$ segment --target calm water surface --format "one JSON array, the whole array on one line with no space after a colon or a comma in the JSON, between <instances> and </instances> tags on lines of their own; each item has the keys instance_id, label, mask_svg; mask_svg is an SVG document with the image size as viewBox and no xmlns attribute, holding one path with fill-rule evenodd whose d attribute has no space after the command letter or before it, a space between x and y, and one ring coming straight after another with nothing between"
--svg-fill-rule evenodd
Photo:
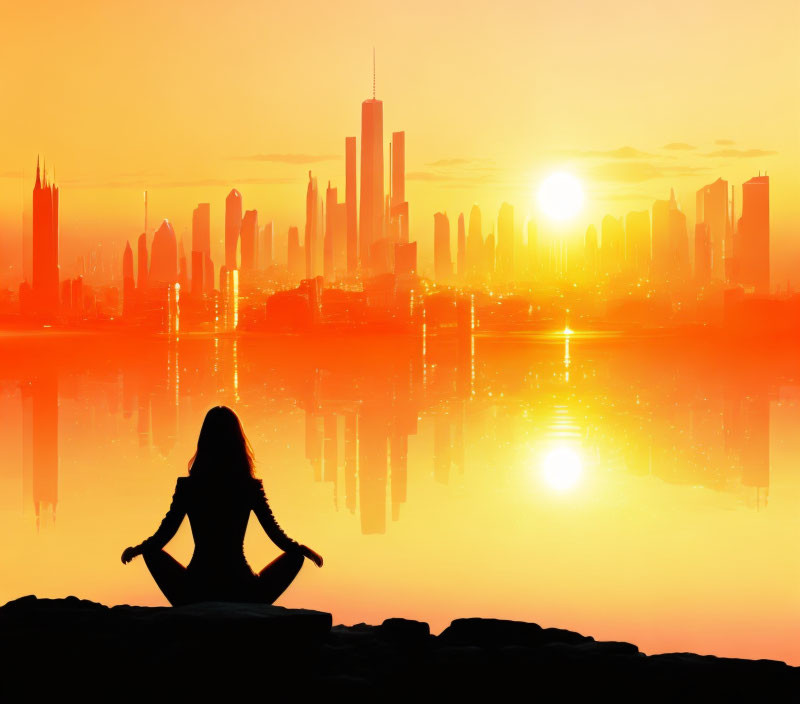
<instances>
[{"instance_id":1,"label":"calm water surface","mask_svg":"<svg viewBox=\"0 0 800 704\"><path fill-rule=\"evenodd\" d=\"M478 615L526 620L582 631L598 638L635 641L646 653L683 650L734 656L778 658L800 666L800 353L777 343L756 350L728 341L670 336L638 337L568 334L458 337L450 333L403 337L267 336L157 338L56 333L0 336L0 532L3 537L0 602L26 594L81 597L108 603L166 604L139 558L123 567L120 551L152 534L168 508L177 477L185 472L204 414L212 404L230 404L243 419L275 516L288 534L324 555L323 569L307 564L280 604L330 610L336 623L377 622L392 615L428 620L437 633L454 617ZM258 570L278 552L252 520L244 548L253 568ZM187 521L167 549L186 564L193 550Z\"/></svg>"}]
</instances>

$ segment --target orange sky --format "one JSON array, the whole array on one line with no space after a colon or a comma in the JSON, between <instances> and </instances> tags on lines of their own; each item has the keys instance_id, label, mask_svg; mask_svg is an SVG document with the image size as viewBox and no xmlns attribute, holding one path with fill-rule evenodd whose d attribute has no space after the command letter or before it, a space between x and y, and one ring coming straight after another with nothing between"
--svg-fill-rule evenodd
<instances>
[{"instance_id":1,"label":"orange sky","mask_svg":"<svg viewBox=\"0 0 800 704\"><path fill-rule=\"evenodd\" d=\"M4 2L0 30L0 135L0 259L4 284L18 278L23 202L28 209L37 152L46 155L62 188L62 271L69 276L75 255L99 240L120 250L142 230L142 188L149 188L151 225L170 217L179 235L190 227L192 208L200 201L211 201L213 240L221 239L224 195L234 185L243 193L245 208L258 208L260 220L274 219L282 250L288 225L302 225L307 169L344 190L344 136L359 135L360 102L371 92L371 46L377 46L378 97L384 100L385 141L392 130L405 129L412 239L420 240L424 259L431 251L433 212L447 209L453 230L458 212L480 203L487 232L503 199L513 203L518 221L534 211L533 184L554 167L569 167L585 181L587 208L571 227L581 231L604 215L647 208L673 186L692 224L695 189L722 176L737 185L765 168L771 177L773 282L783 284L789 275L800 285L800 217L798 161L800 154L800 6L796 1L640 3L634 0L464 3L409 0L401 3L308 2L88 2L23 4Z\"/></svg>"}]
</instances>

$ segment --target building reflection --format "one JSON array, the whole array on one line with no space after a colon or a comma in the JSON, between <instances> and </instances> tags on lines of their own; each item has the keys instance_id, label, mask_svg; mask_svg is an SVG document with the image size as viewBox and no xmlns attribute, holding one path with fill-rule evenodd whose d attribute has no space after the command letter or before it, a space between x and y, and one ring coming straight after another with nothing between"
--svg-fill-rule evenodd
<instances>
[{"instance_id":1,"label":"building reflection","mask_svg":"<svg viewBox=\"0 0 800 704\"><path fill-rule=\"evenodd\" d=\"M54 523L58 501L59 465L59 388L57 371L52 367L44 369L22 384L23 452L23 489L31 500L25 504L33 509L37 530L43 526L50 526Z\"/></svg>"},{"instance_id":2,"label":"building reflection","mask_svg":"<svg viewBox=\"0 0 800 704\"><path fill-rule=\"evenodd\" d=\"M458 331L431 329L424 336L368 337L355 340L333 335L311 342L302 336L242 335L157 336L133 347L116 340L71 340L56 369L50 348L42 343L11 358L3 373L21 385L23 442L23 492L39 526L53 520L58 500L59 442L59 399L96 394L118 420L102 425L102 432L128 436L147 460L151 451L178 472L188 459L175 453L198 431L197 424L208 407L222 403L247 410L257 451L261 454L267 425L286 451L289 463L305 470L309 480L328 486L334 509L352 516L363 535L384 534L414 508L415 498L435 485L461 484L474 476L502 485L520 470L524 448L540 450L562 444L580 448L586 471L609 476L622 472L650 481L704 488L734 495L748 508L766 509L770 486L770 406L779 385L800 377L797 355L781 355L767 365L762 360L697 353L676 354L683 342L616 343L575 333L533 337L478 337ZM86 414L76 422L100 427L99 421Z\"/></svg>"},{"instance_id":3,"label":"building reflection","mask_svg":"<svg viewBox=\"0 0 800 704\"><path fill-rule=\"evenodd\" d=\"M732 462L740 468L742 485L754 489L753 502L757 508L766 507L769 493L770 463L770 399L767 389L745 385L735 387L735 392L726 396L726 411L725 415L729 422L725 435Z\"/></svg>"}]
</instances>

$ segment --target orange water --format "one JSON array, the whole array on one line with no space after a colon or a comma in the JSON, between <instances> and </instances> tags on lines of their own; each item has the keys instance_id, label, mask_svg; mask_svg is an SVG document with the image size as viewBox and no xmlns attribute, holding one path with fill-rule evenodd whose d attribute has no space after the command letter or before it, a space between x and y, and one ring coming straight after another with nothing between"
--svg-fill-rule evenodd
<instances>
[{"instance_id":1,"label":"orange water","mask_svg":"<svg viewBox=\"0 0 800 704\"><path fill-rule=\"evenodd\" d=\"M153 533L169 504L177 475L183 474L207 408L220 402L235 408L251 441L274 513L287 533L324 555L322 570L308 563L279 604L330 610L336 623L377 622L392 615L428 620L436 633L455 617L477 615L519 619L578 630L598 638L633 641L648 653L683 650L732 656L776 658L800 665L800 380L799 350L776 344L750 349L729 340L665 337L574 334L455 337L444 333L416 337L336 336L140 337L58 333L3 336L0 340L0 533L3 537L0 602L30 593L46 596L74 595L107 603L166 604L140 558L123 567L119 553ZM246 554L256 570L278 554L254 520L247 533ZM167 549L186 563L192 550L187 522Z\"/></svg>"}]
</instances>

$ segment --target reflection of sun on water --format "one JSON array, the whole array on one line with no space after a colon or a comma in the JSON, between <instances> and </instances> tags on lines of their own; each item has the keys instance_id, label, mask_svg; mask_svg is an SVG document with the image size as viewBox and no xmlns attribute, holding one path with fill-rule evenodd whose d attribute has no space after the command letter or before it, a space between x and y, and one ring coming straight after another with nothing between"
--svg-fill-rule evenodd
<instances>
[{"instance_id":1,"label":"reflection of sun on water","mask_svg":"<svg viewBox=\"0 0 800 704\"><path fill-rule=\"evenodd\" d=\"M580 480L582 475L582 462L579 454L574 448L564 446L552 449L544 456L542 464L542 477L548 486L558 491L566 491L574 488Z\"/></svg>"}]
</instances>

